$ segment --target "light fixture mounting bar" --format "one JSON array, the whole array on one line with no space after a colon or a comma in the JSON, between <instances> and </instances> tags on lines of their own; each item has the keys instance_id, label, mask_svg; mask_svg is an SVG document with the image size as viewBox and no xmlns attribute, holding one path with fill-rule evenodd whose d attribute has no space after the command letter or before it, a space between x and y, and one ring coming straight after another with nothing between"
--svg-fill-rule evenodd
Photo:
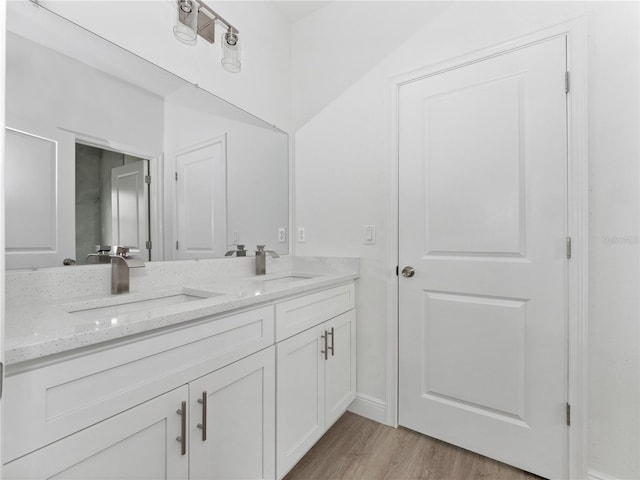
<instances>
[{"instance_id":1,"label":"light fixture mounting bar","mask_svg":"<svg viewBox=\"0 0 640 480\"><path fill-rule=\"evenodd\" d=\"M226 26L229 32L234 33L240 33L237 29L225 19L205 3L201 0L196 0L199 6L198 23L198 34L211 43L215 43L215 22L219 22ZM199 15L202 10L203 15Z\"/></svg>"}]
</instances>

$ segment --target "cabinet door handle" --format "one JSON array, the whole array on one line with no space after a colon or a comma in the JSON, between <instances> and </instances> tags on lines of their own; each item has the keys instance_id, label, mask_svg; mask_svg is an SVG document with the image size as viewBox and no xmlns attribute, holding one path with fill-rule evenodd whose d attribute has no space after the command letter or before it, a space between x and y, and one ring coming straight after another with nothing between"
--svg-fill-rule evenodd
<instances>
[{"instance_id":1,"label":"cabinet door handle","mask_svg":"<svg viewBox=\"0 0 640 480\"><path fill-rule=\"evenodd\" d=\"M202 441L206 441L207 433L207 392L203 390L202 394L202 398L198 399L198 403L202 404L202 423L197 424L197 427L202 430Z\"/></svg>"},{"instance_id":2,"label":"cabinet door handle","mask_svg":"<svg viewBox=\"0 0 640 480\"><path fill-rule=\"evenodd\" d=\"M331 346L327 348L331 350L331 354L333 357L335 353L334 348L335 343L334 332L334 327L331 327L331 331L326 334L331 336Z\"/></svg>"},{"instance_id":3,"label":"cabinet door handle","mask_svg":"<svg viewBox=\"0 0 640 480\"><path fill-rule=\"evenodd\" d=\"M177 441L181 443L181 455L186 455L186 448L187 412L187 402L182 400L181 404L181 408L177 410L177 414L181 415L181 435L175 438Z\"/></svg>"},{"instance_id":4,"label":"cabinet door handle","mask_svg":"<svg viewBox=\"0 0 640 480\"><path fill-rule=\"evenodd\" d=\"M325 330L323 335L321 335L321 337L324 341L324 350L321 350L321 353L324 354L324 359L327 360L328 358L328 338L327 331Z\"/></svg>"}]
</instances>

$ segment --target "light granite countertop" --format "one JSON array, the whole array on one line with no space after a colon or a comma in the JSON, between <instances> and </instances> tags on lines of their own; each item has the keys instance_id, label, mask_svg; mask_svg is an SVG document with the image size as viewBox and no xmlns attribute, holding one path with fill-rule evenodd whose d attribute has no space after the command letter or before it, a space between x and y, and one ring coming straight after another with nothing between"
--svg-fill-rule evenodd
<instances>
[{"instance_id":1,"label":"light granite countertop","mask_svg":"<svg viewBox=\"0 0 640 480\"><path fill-rule=\"evenodd\" d=\"M357 273L347 272L316 274L312 273L282 272L261 277L239 277L187 283L171 288L149 292L83 298L72 301L50 302L21 302L7 306L5 333L5 360L8 365L19 363L152 331L160 328L174 326L205 317L219 315L239 309L271 303L280 299L350 282L358 277Z\"/></svg>"}]
</instances>

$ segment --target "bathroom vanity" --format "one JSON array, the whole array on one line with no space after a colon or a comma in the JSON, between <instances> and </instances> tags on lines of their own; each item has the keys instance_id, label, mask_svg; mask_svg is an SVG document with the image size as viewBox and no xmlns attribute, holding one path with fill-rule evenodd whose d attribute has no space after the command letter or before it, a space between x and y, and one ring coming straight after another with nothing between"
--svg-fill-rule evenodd
<instances>
[{"instance_id":1,"label":"bathroom vanity","mask_svg":"<svg viewBox=\"0 0 640 480\"><path fill-rule=\"evenodd\" d=\"M348 407L355 396L356 367L355 272L319 273L283 271L262 277L243 276L206 282L201 277L174 288L56 303L15 306L8 311L8 322L22 322L22 327L9 329L7 355L8 364L4 398L3 473L7 478L48 478L60 474L66 478L94 478L265 479L282 478Z\"/></svg>"}]
</instances>

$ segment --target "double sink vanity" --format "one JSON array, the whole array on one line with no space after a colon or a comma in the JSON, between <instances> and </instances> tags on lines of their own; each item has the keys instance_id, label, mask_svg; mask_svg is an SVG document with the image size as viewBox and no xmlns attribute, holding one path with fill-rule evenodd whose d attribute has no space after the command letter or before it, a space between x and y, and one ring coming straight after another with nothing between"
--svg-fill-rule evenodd
<instances>
[{"instance_id":1,"label":"double sink vanity","mask_svg":"<svg viewBox=\"0 0 640 480\"><path fill-rule=\"evenodd\" d=\"M270 265L269 276L251 275L252 259L214 260L152 263L132 273L130 294L107 295L109 264L75 269L7 272L6 378L4 395L3 456L5 478L100 478L281 479L350 405L356 395L356 333L354 283L358 276L358 259L282 258Z\"/></svg>"}]
</instances>

